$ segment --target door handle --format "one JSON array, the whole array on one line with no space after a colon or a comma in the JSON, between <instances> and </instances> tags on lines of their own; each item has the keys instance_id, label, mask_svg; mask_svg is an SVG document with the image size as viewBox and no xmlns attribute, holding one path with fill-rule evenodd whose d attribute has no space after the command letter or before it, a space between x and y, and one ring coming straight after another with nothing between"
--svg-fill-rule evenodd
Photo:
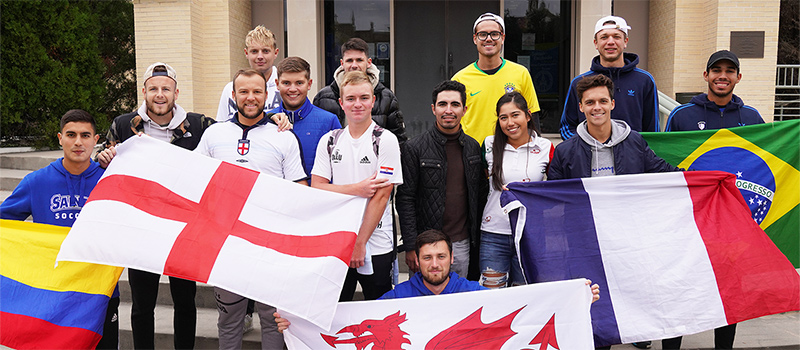
<instances>
[{"instance_id":1,"label":"door handle","mask_svg":"<svg viewBox=\"0 0 800 350\"><path fill-rule=\"evenodd\" d=\"M453 54L452 52L448 52L448 59L447 57L448 63L448 76L444 78L447 79L449 79L449 77L452 77L454 73L453 70Z\"/></svg>"}]
</instances>

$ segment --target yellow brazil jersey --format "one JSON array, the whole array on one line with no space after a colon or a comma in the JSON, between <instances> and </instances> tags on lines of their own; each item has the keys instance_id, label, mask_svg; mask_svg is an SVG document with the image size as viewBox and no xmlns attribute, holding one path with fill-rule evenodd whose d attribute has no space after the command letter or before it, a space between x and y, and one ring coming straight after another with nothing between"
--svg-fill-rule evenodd
<instances>
[{"instance_id":1,"label":"yellow brazil jersey","mask_svg":"<svg viewBox=\"0 0 800 350\"><path fill-rule=\"evenodd\" d=\"M460 82L466 86L467 99L466 103L467 111L461 122L464 132L480 142L488 136L493 135L497 118L496 109L497 102L502 95L516 89L524 96L528 103L531 112L538 112L540 108L530 74L525 67L516 63L504 59L500 68L494 75L488 75L477 67L477 62L472 63L455 74L452 79Z\"/></svg>"}]
</instances>

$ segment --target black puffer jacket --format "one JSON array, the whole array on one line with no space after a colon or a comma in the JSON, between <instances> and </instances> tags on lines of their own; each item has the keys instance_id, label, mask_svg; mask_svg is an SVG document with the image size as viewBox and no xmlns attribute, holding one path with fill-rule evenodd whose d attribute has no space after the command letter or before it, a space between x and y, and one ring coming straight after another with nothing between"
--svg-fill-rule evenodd
<instances>
[{"instance_id":1,"label":"black puffer jacket","mask_svg":"<svg viewBox=\"0 0 800 350\"><path fill-rule=\"evenodd\" d=\"M402 114L396 97L392 91L379 82L377 78L379 71L373 64L367 67L367 73L374 87L375 102L371 112L373 120L380 126L387 130L391 131L397 138L400 144L404 144L407 139ZM345 72L341 66L334 73L334 82L320 90L315 96L313 100L313 104L318 107L337 115L341 124L345 125L345 115L339 103L340 94L339 83L343 78Z\"/></svg>"},{"instance_id":2,"label":"black puffer jacket","mask_svg":"<svg viewBox=\"0 0 800 350\"><path fill-rule=\"evenodd\" d=\"M448 176L445 149L446 138L435 127L407 142L402 149L401 155L403 175L403 184L397 188L396 203L404 245L402 247L404 251L414 250L417 234L429 229L442 229L445 204L446 179ZM460 130L459 141L463 148L462 152L468 197L467 225L471 244L477 246L480 240L480 222L488 191L488 181L483 164L480 144Z\"/></svg>"}]
</instances>

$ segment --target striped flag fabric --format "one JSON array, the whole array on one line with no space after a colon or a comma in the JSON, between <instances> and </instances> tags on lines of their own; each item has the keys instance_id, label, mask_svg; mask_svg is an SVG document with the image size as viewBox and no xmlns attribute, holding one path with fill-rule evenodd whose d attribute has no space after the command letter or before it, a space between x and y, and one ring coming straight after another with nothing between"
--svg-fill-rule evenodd
<instances>
[{"instance_id":1,"label":"striped flag fabric","mask_svg":"<svg viewBox=\"0 0 800 350\"><path fill-rule=\"evenodd\" d=\"M123 268L93 264L73 262L63 262L55 266L58 250L70 228L44 224L7 220L0 220L0 344L11 348L34 349L93 349L102 337L103 325L109 301Z\"/></svg>"},{"instance_id":2,"label":"striped flag fabric","mask_svg":"<svg viewBox=\"0 0 800 350\"><path fill-rule=\"evenodd\" d=\"M329 325L336 307L366 203L366 199L315 189L191 152L142 135L117 146L117 155L93 191L58 254L59 261L83 261L128 267L211 284L255 300L288 310L322 326Z\"/></svg>"},{"instance_id":3,"label":"striped flag fabric","mask_svg":"<svg viewBox=\"0 0 800 350\"><path fill-rule=\"evenodd\" d=\"M280 310L281 316L292 322L284 334L288 349L447 349L452 350L547 349L580 350L593 348L591 323L589 311L592 295L584 279L521 286L497 290L487 290L399 299L340 303L330 330L318 327L300 317Z\"/></svg>"},{"instance_id":4,"label":"striped flag fabric","mask_svg":"<svg viewBox=\"0 0 800 350\"><path fill-rule=\"evenodd\" d=\"M529 183L512 183L500 198L510 216L525 277L531 283L561 280L579 277L588 278L600 285L601 297L591 309L596 346L667 338L695 333L762 316L800 309L800 277L791 264L754 221L735 183L735 175L718 171L697 171L615 176Z\"/></svg>"},{"instance_id":5,"label":"striped flag fabric","mask_svg":"<svg viewBox=\"0 0 800 350\"><path fill-rule=\"evenodd\" d=\"M668 162L679 167L692 170L716 170L725 171L736 175L736 185L750 208L753 218L786 256L796 268L800 267L800 120L784 121L718 130L659 133L642 133L653 151Z\"/></svg>"}]
</instances>

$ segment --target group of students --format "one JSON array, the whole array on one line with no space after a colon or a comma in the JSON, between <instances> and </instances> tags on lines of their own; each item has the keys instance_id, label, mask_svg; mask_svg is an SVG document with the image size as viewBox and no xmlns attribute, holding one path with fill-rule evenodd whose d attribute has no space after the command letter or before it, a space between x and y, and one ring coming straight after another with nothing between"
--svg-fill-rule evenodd
<instances>
[{"instance_id":1,"label":"group of students","mask_svg":"<svg viewBox=\"0 0 800 350\"><path fill-rule=\"evenodd\" d=\"M98 137L94 119L85 111L71 110L62 117L59 138L65 157L26 177L0 208L1 218L23 220L32 214L34 221L70 227L102 173L115 156L115 145L141 133L168 143L302 184L326 190L369 198L340 299L350 301L359 282L366 299L377 299L392 291L392 265L395 260L395 222L390 203L396 185L399 224L412 280L437 295L451 282L468 275L485 287L494 288L526 283L517 258L509 222L498 201L507 183L680 170L657 157L626 119L642 120L641 114L613 113L618 86L605 74L584 74L574 80L569 93L580 113L580 123L566 131L575 135L555 147L539 131L535 92L519 86L505 87L490 102L473 90L494 82L497 73L510 73L516 65L500 58L505 27L500 16L485 13L474 22L473 37L480 57L477 62L434 88L431 107L435 121L430 131L407 141L395 95L380 83L363 40L355 38L343 44L341 65L332 84L323 88L311 104L307 96L312 84L310 65L300 57L288 57L273 65L278 50L272 33L259 25L245 38L245 53L251 68L239 71L223 90L216 121L197 113L187 112L175 103L178 93L176 71L164 62L153 63L143 74L144 102L138 110L115 118L107 135L107 148L96 156L99 165L89 159ZM738 58L726 50L711 55L704 75L710 91L672 112L666 130L725 127L763 123L759 114L731 93L741 77ZM129 268L132 297L132 323L135 348L154 348L154 317L159 275ZM169 277L175 312L175 348L193 348L196 322L195 282ZM216 287L220 348L241 348L248 300ZM627 25L617 17L598 20L594 41L609 41L611 48L598 46L600 56L623 53L614 40L627 42ZM272 317L275 308L260 304L262 349L283 348L283 340ZM104 337L98 348L117 348L117 293L109 305ZM442 235L415 242L431 229L444 232L448 249L421 256L420 249L435 248ZM479 141L465 125L483 125L487 118L495 129ZM50 205L54 194L69 198L63 207ZM438 258L446 262L447 272L437 263L430 262ZM468 110L473 111L469 123L461 124ZM475 266L478 274L470 274L470 266ZM485 134L482 126L474 132Z\"/></svg>"}]
</instances>

